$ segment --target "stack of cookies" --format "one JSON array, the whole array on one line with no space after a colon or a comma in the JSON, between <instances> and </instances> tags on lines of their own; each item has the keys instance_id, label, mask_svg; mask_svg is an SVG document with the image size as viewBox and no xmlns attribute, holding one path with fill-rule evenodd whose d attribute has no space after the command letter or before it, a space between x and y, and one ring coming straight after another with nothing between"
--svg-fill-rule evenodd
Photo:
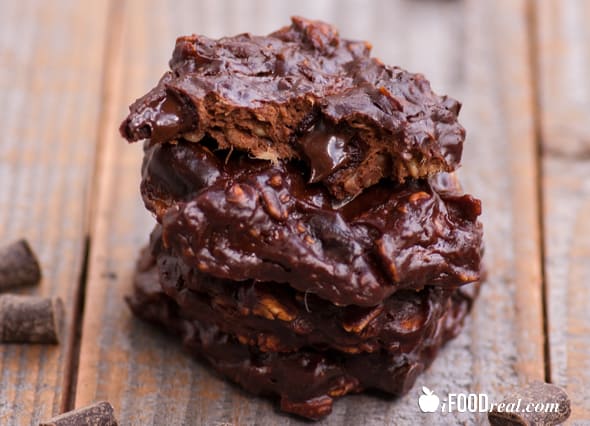
<instances>
[{"instance_id":1,"label":"stack of cookies","mask_svg":"<svg viewBox=\"0 0 590 426\"><path fill-rule=\"evenodd\" d=\"M340 38L336 29L325 23L293 17L291 25L266 36L241 35L215 40L196 35L178 38L168 71L156 87L132 105L120 129L127 141L145 140L141 192L146 206L158 219L148 247L142 253L129 306L138 316L161 325L181 336L186 346L222 374L253 393L279 396L282 410L316 420L330 413L335 397L372 388L400 396L411 388L417 376L432 362L441 346L458 333L477 293L482 247L479 200L463 193L453 171L459 166L465 133L457 119L461 104L448 97L434 94L423 76L385 65L370 55L370 44Z\"/></svg>"}]
</instances>

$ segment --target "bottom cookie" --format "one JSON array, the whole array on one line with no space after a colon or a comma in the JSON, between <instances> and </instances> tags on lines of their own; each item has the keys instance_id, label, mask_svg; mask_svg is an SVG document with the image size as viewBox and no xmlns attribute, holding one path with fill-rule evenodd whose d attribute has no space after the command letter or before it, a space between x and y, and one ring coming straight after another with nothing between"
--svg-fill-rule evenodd
<instances>
[{"instance_id":1,"label":"bottom cookie","mask_svg":"<svg viewBox=\"0 0 590 426\"><path fill-rule=\"evenodd\" d=\"M220 373L254 394L279 396L281 410L315 420L320 419L331 412L334 399L349 393L361 392L366 389L379 389L393 395L401 395L407 393L420 373L430 365L442 345L457 334L477 292L472 289L459 289L454 293L452 306L438 322L436 332L418 348L410 353L397 356L382 351L362 354L347 354L335 350L321 351L305 349L289 353L263 352L256 347L242 344L232 335L222 332L215 323L186 319L191 316L182 310L176 302L162 291L155 263L149 257L143 257L135 278L133 295L127 301L135 314L142 319L158 324L170 331L181 336L185 346L192 353L204 359Z\"/></svg>"}]
</instances>

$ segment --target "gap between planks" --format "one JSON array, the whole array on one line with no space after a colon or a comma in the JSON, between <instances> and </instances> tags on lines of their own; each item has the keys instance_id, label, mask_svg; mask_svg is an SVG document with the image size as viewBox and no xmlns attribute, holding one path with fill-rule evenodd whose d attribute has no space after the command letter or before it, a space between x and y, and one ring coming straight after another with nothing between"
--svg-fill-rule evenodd
<instances>
[{"instance_id":1,"label":"gap between planks","mask_svg":"<svg viewBox=\"0 0 590 426\"><path fill-rule=\"evenodd\" d=\"M549 330L548 309L547 273L545 262L545 248L546 244L545 227L544 191L543 182L544 175L543 162L541 108L539 72L537 67L538 61L537 19L536 0L527 0L527 11L526 16L530 74L532 91L532 113L535 156L537 208L538 216L537 221L539 236L539 244L542 306L542 314L544 364L544 378L546 382L551 382L551 369Z\"/></svg>"},{"instance_id":2,"label":"gap between planks","mask_svg":"<svg viewBox=\"0 0 590 426\"><path fill-rule=\"evenodd\" d=\"M84 308L85 289L88 265L89 238L87 233L84 238L82 260L78 283L78 287L74 298L75 302L72 327L73 329L70 338L69 346L70 350L66 355L66 366L62 388L63 392L60 407L61 412L66 412L72 410L75 398L75 393L80 351L82 323Z\"/></svg>"},{"instance_id":3,"label":"gap between planks","mask_svg":"<svg viewBox=\"0 0 590 426\"><path fill-rule=\"evenodd\" d=\"M8 25L3 25L0 53L2 65L2 86L8 88L7 110L2 113L5 122L0 171L6 192L0 190L0 197L6 204L0 226L7 236L30 238L38 253L44 276L41 285L26 291L41 295L62 297L67 307L63 320L61 344L56 346L38 345L3 345L0 351L2 367L2 396L0 400L0 424L34 424L67 408L77 355L76 331L80 316L80 295L83 280L87 227L86 215L88 208L85 195L92 177L97 118L100 112L101 75L107 12L107 3L80 4L67 0L46 5L29 1L19 2L13 10L2 16ZM2 196L10 192L10 198Z\"/></svg>"},{"instance_id":4,"label":"gap between planks","mask_svg":"<svg viewBox=\"0 0 590 426\"><path fill-rule=\"evenodd\" d=\"M82 335L82 328L85 310L85 298L92 248L92 236L98 231L97 220L97 206L101 205L101 197L96 196L102 193L102 188L109 186L109 182L102 182L109 178L108 168L104 169L112 157L111 148L112 144L104 143L109 134L106 124L111 122L116 110L112 100L118 89L115 76L119 70L121 63L121 44L125 0L109 0L103 53L100 99L101 105L99 109L97 131L95 138L95 149L91 175L85 196L86 215L84 221L84 231L85 235L83 256L78 288L75 297L76 304L73 322L74 330L71 336L70 349L66 359L67 364L64 380L64 396L61 401L61 411L65 412L76 408L75 404Z\"/></svg>"}]
</instances>

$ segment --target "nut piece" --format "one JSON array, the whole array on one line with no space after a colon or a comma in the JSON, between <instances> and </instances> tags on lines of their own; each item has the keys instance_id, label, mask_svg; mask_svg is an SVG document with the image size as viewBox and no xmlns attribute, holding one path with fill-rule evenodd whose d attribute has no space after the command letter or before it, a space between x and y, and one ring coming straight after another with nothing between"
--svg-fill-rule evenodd
<instances>
[{"instance_id":1,"label":"nut piece","mask_svg":"<svg viewBox=\"0 0 590 426\"><path fill-rule=\"evenodd\" d=\"M276 336L268 334L260 333L257 337L257 347L263 352L279 352L281 349L280 340Z\"/></svg>"},{"instance_id":2,"label":"nut piece","mask_svg":"<svg viewBox=\"0 0 590 426\"><path fill-rule=\"evenodd\" d=\"M204 134L205 133L201 132L194 131L192 132L183 133L182 138L195 143L200 142L203 138Z\"/></svg>"},{"instance_id":3,"label":"nut piece","mask_svg":"<svg viewBox=\"0 0 590 426\"><path fill-rule=\"evenodd\" d=\"M235 184L230 187L228 192L227 199L230 202L237 203L241 203L245 200L245 196L243 188L238 184Z\"/></svg>"},{"instance_id":4,"label":"nut piece","mask_svg":"<svg viewBox=\"0 0 590 426\"><path fill-rule=\"evenodd\" d=\"M335 349L341 352L349 354L358 354L362 352L362 348L355 346L349 346L333 345L334 349Z\"/></svg>"},{"instance_id":5,"label":"nut piece","mask_svg":"<svg viewBox=\"0 0 590 426\"><path fill-rule=\"evenodd\" d=\"M383 310L383 305L379 305L369 310L365 315L352 321L346 322L342 324L343 329L350 333L354 333L358 334L362 332L369 323L374 319L380 315Z\"/></svg>"},{"instance_id":6,"label":"nut piece","mask_svg":"<svg viewBox=\"0 0 590 426\"><path fill-rule=\"evenodd\" d=\"M264 205L265 209L272 218L279 221L287 219L288 215L288 212L284 205L280 201L275 191L264 189L262 192L262 200L264 201Z\"/></svg>"},{"instance_id":7,"label":"nut piece","mask_svg":"<svg viewBox=\"0 0 590 426\"><path fill-rule=\"evenodd\" d=\"M281 176L277 174L278 175L274 175L269 179L268 183L271 184L269 185L275 188L279 188L282 184L282 178Z\"/></svg>"},{"instance_id":8,"label":"nut piece","mask_svg":"<svg viewBox=\"0 0 590 426\"><path fill-rule=\"evenodd\" d=\"M411 177L416 178L419 176L419 168L417 162L412 159L407 161L406 166L408 173Z\"/></svg>"},{"instance_id":9,"label":"nut piece","mask_svg":"<svg viewBox=\"0 0 590 426\"><path fill-rule=\"evenodd\" d=\"M392 247L388 247L387 241L384 241L384 239L379 239L381 240L376 241L376 245L379 252L381 256L385 259L391 258L390 253L392 251ZM393 260L388 264L389 268L388 269L390 273L391 278L396 282L400 282L400 278L398 270Z\"/></svg>"},{"instance_id":10,"label":"nut piece","mask_svg":"<svg viewBox=\"0 0 590 426\"><path fill-rule=\"evenodd\" d=\"M280 404L283 411L295 414L314 420L318 420L330 414L332 410L333 399L326 395L325 395L302 402L295 402L290 400L286 397L282 395Z\"/></svg>"},{"instance_id":11,"label":"nut piece","mask_svg":"<svg viewBox=\"0 0 590 426\"><path fill-rule=\"evenodd\" d=\"M297 231L300 233L304 233L306 230L306 228L303 223L299 222L297 224Z\"/></svg>"},{"instance_id":12,"label":"nut piece","mask_svg":"<svg viewBox=\"0 0 590 426\"><path fill-rule=\"evenodd\" d=\"M236 335L238 341L243 345L249 345L253 344L247 336L243 335L239 334L241 335Z\"/></svg>"},{"instance_id":13,"label":"nut piece","mask_svg":"<svg viewBox=\"0 0 590 426\"><path fill-rule=\"evenodd\" d=\"M469 283L477 281L481 278L480 277L479 275L473 275L462 273L460 274L458 274L459 279L465 283Z\"/></svg>"},{"instance_id":14,"label":"nut piece","mask_svg":"<svg viewBox=\"0 0 590 426\"><path fill-rule=\"evenodd\" d=\"M260 137L264 137L268 136L264 128L260 127L255 127L253 128L253 132L256 136Z\"/></svg>"},{"instance_id":15,"label":"nut piece","mask_svg":"<svg viewBox=\"0 0 590 426\"><path fill-rule=\"evenodd\" d=\"M278 319L284 321L292 321L296 317L294 313L288 311L286 307L278 302L275 298L269 295L265 295L261 297L261 298L259 303L252 309L252 313L270 320Z\"/></svg>"},{"instance_id":16,"label":"nut piece","mask_svg":"<svg viewBox=\"0 0 590 426\"><path fill-rule=\"evenodd\" d=\"M414 204L419 201L425 199L429 199L430 197L431 196L427 193L423 191L419 191L412 194L409 198L410 203Z\"/></svg>"},{"instance_id":17,"label":"nut piece","mask_svg":"<svg viewBox=\"0 0 590 426\"><path fill-rule=\"evenodd\" d=\"M359 387L359 383L355 380L353 381L347 381L343 383L340 387L333 389L328 394L332 397L340 397L352 392L356 391Z\"/></svg>"}]
</instances>

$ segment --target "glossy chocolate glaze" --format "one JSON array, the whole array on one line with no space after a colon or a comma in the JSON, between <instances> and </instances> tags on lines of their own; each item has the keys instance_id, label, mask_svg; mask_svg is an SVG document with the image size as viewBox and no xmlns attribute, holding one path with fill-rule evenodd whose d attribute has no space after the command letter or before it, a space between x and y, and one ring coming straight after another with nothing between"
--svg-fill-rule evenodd
<instances>
[{"instance_id":1,"label":"glossy chocolate glaze","mask_svg":"<svg viewBox=\"0 0 590 426\"><path fill-rule=\"evenodd\" d=\"M173 140L179 132L184 133L193 129L194 125L190 123L191 119L194 115L194 108L189 104L181 102L184 99L172 94L165 97L148 95L141 100L141 107L137 114L129 118L129 125L136 129L135 130L137 137L143 139L153 136L158 140ZM170 74L165 74L159 84L164 84L172 79Z\"/></svg>"},{"instance_id":2,"label":"glossy chocolate glaze","mask_svg":"<svg viewBox=\"0 0 590 426\"><path fill-rule=\"evenodd\" d=\"M142 194L147 207L156 214L163 227L163 240L172 252L203 273L233 281L255 280L288 284L299 291L311 293L339 305L375 306L399 289L421 289L427 285L454 287L479 280L482 230L477 218L480 213L480 201L459 192L454 180L447 177L396 184L385 181L366 190L356 198L338 209L333 206L334 200L322 185L310 185L304 168L292 162L273 165L235 152L225 161L202 145L181 141L177 144L154 144L147 146L142 185Z\"/></svg>"},{"instance_id":3,"label":"glossy chocolate glaze","mask_svg":"<svg viewBox=\"0 0 590 426\"><path fill-rule=\"evenodd\" d=\"M437 320L434 332L426 338L422 338L412 351L399 355L382 351L360 354L344 354L332 351L318 351L310 348L289 353L264 352L253 346L240 343L236 337L223 331L212 318L194 319L194 314L201 306L186 304L181 307L169 296L163 292L158 281L158 274L154 259L145 251L135 279L134 293L128 300L130 306L137 316L160 325L181 337L184 344L190 352L205 360L222 375L253 393L280 397L281 410L316 420L330 414L334 399L349 393L355 393L369 388L379 389L394 395L407 393L420 373L429 366L441 346L448 340L457 335L472 304L475 293L459 289L453 293L446 313Z\"/></svg>"},{"instance_id":4,"label":"glossy chocolate glaze","mask_svg":"<svg viewBox=\"0 0 590 426\"><path fill-rule=\"evenodd\" d=\"M184 137L198 143L206 134L214 137L223 148L233 147L247 151L256 158L273 160L298 158L311 164L314 171L312 181L322 181L337 199L352 197L387 176L399 181L407 177L425 177L441 171L453 171L460 162L465 132L457 120L461 104L453 99L433 93L428 82L423 76L385 65L380 60L370 57L370 44L340 38L335 28L322 22L293 18L292 25L267 36L241 35L214 40L196 35L178 38L168 72L154 89L130 106L130 113L121 126L121 133L129 142L149 138L157 144ZM356 144L354 161L345 161L352 141Z\"/></svg>"},{"instance_id":5,"label":"glossy chocolate glaze","mask_svg":"<svg viewBox=\"0 0 590 426\"><path fill-rule=\"evenodd\" d=\"M430 287L420 292L405 290L397 292L375 307L362 307L356 306L338 307L314 295L295 291L288 286L251 281L237 282L215 278L187 265L180 259L169 253L161 244L161 228L157 227L152 234L151 252L157 260L160 283L164 291L182 307L190 319L214 321L221 331L237 336L240 342L255 345L264 352L291 352L307 347L313 347L320 350L333 349L348 353L374 352L382 350L395 355L411 352L425 340L433 337L438 322L450 308L452 290Z\"/></svg>"},{"instance_id":6,"label":"glossy chocolate glaze","mask_svg":"<svg viewBox=\"0 0 590 426\"><path fill-rule=\"evenodd\" d=\"M303 137L300 142L302 150L309 161L311 172L309 183L316 183L324 180L334 173L337 169L350 160L350 156L347 145L352 136L343 134L338 134L324 128L320 129L315 129Z\"/></svg>"}]
</instances>

